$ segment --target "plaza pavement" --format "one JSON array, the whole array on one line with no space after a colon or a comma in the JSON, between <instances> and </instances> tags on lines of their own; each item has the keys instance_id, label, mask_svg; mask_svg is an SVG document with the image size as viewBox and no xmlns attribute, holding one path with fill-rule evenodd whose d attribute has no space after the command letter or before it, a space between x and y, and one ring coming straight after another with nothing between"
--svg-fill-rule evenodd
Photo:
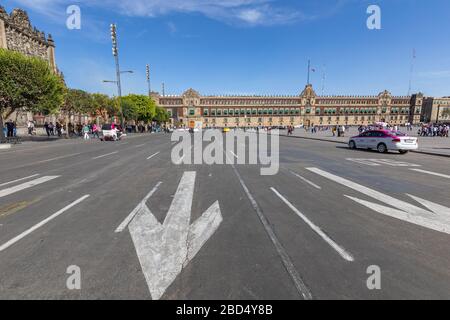
<instances>
[{"instance_id":1,"label":"plaza pavement","mask_svg":"<svg viewBox=\"0 0 450 320\"><path fill-rule=\"evenodd\" d=\"M280 171L274 176L260 176L260 165L179 165L172 163L170 134L136 135L116 143L75 140L24 145L0 154L0 299L269 299L450 299L450 236L449 159L419 154L386 154L357 150L326 142L280 137ZM381 289L371 291L366 283L371 275L367 271L373 265L381 269ZM71 290L67 285L73 265L80 268L81 290ZM193 233L183 240L186 224L191 224Z\"/></svg>"}]
</instances>

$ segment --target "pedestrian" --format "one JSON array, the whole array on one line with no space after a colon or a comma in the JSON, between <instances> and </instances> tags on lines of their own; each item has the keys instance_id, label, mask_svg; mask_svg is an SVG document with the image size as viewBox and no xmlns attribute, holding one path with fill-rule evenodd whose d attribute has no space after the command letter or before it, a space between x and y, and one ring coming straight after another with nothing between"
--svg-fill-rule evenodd
<instances>
[{"instance_id":1,"label":"pedestrian","mask_svg":"<svg viewBox=\"0 0 450 320\"><path fill-rule=\"evenodd\" d=\"M56 129L58 137L61 137L62 135L62 125L58 122L56 122Z\"/></svg>"},{"instance_id":2,"label":"pedestrian","mask_svg":"<svg viewBox=\"0 0 450 320\"><path fill-rule=\"evenodd\" d=\"M48 122L45 122L44 124L44 128L48 137L50 137L50 131Z\"/></svg>"},{"instance_id":3,"label":"pedestrian","mask_svg":"<svg viewBox=\"0 0 450 320\"><path fill-rule=\"evenodd\" d=\"M31 120L30 119L27 123L28 134L31 135L33 135L34 127L34 122Z\"/></svg>"},{"instance_id":4,"label":"pedestrian","mask_svg":"<svg viewBox=\"0 0 450 320\"><path fill-rule=\"evenodd\" d=\"M89 140L90 138L89 134L90 130L90 128L88 124L86 124L83 128L84 136L84 140Z\"/></svg>"},{"instance_id":5,"label":"pedestrian","mask_svg":"<svg viewBox=\"0 0 450 320\"><path fill-rule=\"evenodd\" d=\"M93 137L97 137L97 139L100 139L99 132L99 126L98 128L97 124L94 123L92 127L93 135Z\"/></svg>"},{"instance_id":6,"label":"pedestrian","mask_svg":"<svg viewBox=\"0 0 450 320\"><path fill-rule=\"evenodd\" d=\"M7 137L13 137L14 135L14 124L12 120L9 120L6 124L7 133Z\"/></svg>"}]
</instances>

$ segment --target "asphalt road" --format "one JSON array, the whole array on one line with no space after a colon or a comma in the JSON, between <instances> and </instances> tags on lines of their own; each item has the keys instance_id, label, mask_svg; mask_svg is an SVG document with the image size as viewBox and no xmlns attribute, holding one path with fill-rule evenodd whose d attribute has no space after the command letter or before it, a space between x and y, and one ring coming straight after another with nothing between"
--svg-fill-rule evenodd
<instances>
[{"instance_id":1,"label":"asphalt road","mask_svg":"<svg viewBox=\"0 0 450 320\"><path fill-rule=\"evenodd\" d=\"M260 165L177 165L172 163L170 135L158 134L132 137L117 143L70 141L35 144L0 153L0 299L174 299L450 299L450 159L417 154L400 155L351 150L331 143L280 137L280 170L276 176L260 176ZM381 289L370 290L367 285L369 266L378 266L381 272ZM81 290L70 290L67 286L69 266L80 267ZM217 201L221 210L209 210ZM135 210L149 194L144 205Z\"/></svg>"}]
</instances>

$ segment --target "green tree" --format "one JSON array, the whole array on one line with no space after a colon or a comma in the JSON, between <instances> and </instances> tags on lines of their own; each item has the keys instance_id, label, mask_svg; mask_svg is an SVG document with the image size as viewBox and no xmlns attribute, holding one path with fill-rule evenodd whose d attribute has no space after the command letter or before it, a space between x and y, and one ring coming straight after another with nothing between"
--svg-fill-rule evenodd
<instances>
[{"instance_id":1,"label":"green tree","mask_svg":"<svg viewBox=\"0 0 450 320\"><path fill-rule=\"evenodd\" d=\"M64 103L61 110L65 113L66 117L66 132L69 133L68 125L70 121L70 117L74 115L91 114L95 112L95 108L92 96L88 93L82 90L74 89L68 89L65 96Z\"/></svg>"},{"instance_id":2,"label":"green tree","mask_svg":"<svg viewBox=\"0 0 450 320\"><path fill-rule=\"evenodd\" d=\"M14 112L19 110L49 114L56 113L62 105L64 100L65 86L63 80L57 75L52 72L47 62L38 58L28 57L16 52L0 49L0 140L4 142L5 138L3 132L3 119L9 116Z\"/></svg>"},{"instance_id":3,"label":"green tree","mask_svg":"<svg viewBox=\"0 0 450 320\"><path fill-rule=\"evenodd\" d=\"M96 93L95 92L92 96L93 108L95 109L96 113L95 115L100 115L106 123L107 123L112 116L116 116L119 112L117 104L115 100L104 94Z\"/></svg>"},{"instance_id":4,"label":"green tree","mask_svg":"<svg viewBox=\"0 0 450 320\"><path fill-rule=\"evenodd\" d=\"M168 122L170 117L169 118L169 114L164 108L158 107L156 109L156 114L153 120L159 123L163 123Z\"/></svg>"},{"instance_id":5,"label":"green tree","mask_svg":"<svg viewBox=\"0 0 450 320\"><path fill-rule=\"evenodd\" d=\"M156 105L154 101L145 95L139 95L131 94L122 98L122 106L125 119L129 120L133 120L137 122L142 121L147 123L152 120L156 113Z\"/></svg>"}]
</instances>

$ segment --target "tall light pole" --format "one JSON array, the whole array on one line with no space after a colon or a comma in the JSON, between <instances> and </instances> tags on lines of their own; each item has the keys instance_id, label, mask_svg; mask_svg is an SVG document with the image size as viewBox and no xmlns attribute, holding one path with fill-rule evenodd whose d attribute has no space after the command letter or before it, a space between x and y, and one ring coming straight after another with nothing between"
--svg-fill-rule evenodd
<instances>
[{"instance_id":1,"label":"tall light pole","mask_svg":"<svg viewBox=\"0 0 450 320\"><path fill-rule=\"evenodd\" d=\"M151 90L150 73L150 67L147 63L146 68L146 75L148 87L148 94L150 98L151 96Z\"/></svg>"},{"instance_id":2,"label":"tall light pole","mask_svg":"<svg viewBox=\"0 0 450 320\"><path fill-rule=\"evenodd\" d=\"M112 51L114 58L115 56L116 72L116 81L118 90L119 108L120 113L121 117L121 125L123 131L124 129L124 118L122 104L122 95L121 80L120 75L121 75L119 63L118 49L117 36L117 28L116 24L111 24L110 28L111 32L112 46Z\"/></svg>"}]
</instances>

